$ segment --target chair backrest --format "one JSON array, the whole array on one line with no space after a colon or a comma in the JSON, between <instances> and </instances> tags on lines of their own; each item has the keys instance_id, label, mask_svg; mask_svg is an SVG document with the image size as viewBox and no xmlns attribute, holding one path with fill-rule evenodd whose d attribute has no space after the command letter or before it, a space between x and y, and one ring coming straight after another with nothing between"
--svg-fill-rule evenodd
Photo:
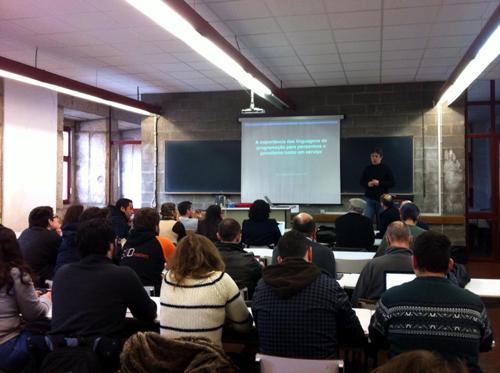
<instances>
[{"instance_id":1,"label":"chair backrest","mask_svg":"<svg viewBox=\"0 0 500 373\"><path fill-rule=\"evenodd\" d=\"M343 372L343 360L322 360L306 359L286 358L260 354L256 354L256 362L258 363L261 373L279 373L283 372L292 373L302 373L306 372L323 373L339 373Z\"/></svg>"},{"instance_id":2,"label":"chair backrest","mask_svg":"<svg viewBox=\"0 0 500 373\"><path fill-rule=\"evenodd\" d=\"M335 258L336 266L336 271L339 273L361 273L362 270L367 262L371 260L372 259L339 259Z\"/></svg>"}]
</instances>

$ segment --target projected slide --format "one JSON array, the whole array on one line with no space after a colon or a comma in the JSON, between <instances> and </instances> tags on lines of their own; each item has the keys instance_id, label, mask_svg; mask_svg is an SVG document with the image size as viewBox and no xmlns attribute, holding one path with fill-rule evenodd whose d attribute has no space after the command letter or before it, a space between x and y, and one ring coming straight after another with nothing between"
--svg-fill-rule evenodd
<instances>
[{"instance_id":1,"label":"projected slide","mask_svg":"<svg viewBox=\"0 0 500 373\"><path fill-rule=\"evenodd\" d=\"M242 125L242 142L241 201L250 202L268 196L274 203L287 203L336 204L340 202L340 121L344 116L323 116L319 117L285 117L263 118L239 118Z\"/></svg>"}]
</instances>

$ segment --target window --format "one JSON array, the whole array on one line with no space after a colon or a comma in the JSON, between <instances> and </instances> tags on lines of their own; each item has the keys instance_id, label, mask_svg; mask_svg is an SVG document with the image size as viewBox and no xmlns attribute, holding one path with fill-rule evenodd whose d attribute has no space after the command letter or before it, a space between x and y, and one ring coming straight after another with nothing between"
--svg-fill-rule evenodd
<instances>
[{"instance_id":1,"label":"window","mask_svg":"<svg viewBox=\"0 0 500 373\"><path fill-rule=\"evenodd\" d=\"M63 132L63 181L62 194L63 204L70 204L71 186L71 128L64 125Z\"/></svg>"}]
</instances>

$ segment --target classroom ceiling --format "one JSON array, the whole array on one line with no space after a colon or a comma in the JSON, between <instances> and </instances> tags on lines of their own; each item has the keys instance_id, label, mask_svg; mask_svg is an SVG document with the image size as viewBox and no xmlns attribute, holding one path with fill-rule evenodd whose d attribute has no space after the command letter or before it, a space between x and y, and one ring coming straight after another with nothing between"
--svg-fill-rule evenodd
<instances>
[{"instance_id":1,"label":"classroom ceiling","mask_svg":"<svg viewBox=\"0 0 500 373\"><path fill-rule=\"evenodd\" d=\"M499 4L499 0L206 0L187 0L189 4L258 68L279 87L304 87L446 80ZM239 83L217 68L123 0L0 0L0 56L35 66L35 49L38 48L37 67L101 88L135 98L138 86L141 93L241 90ZM500 66L496 63L482 77L500 79Z\"/></svg>"}]
</instances>

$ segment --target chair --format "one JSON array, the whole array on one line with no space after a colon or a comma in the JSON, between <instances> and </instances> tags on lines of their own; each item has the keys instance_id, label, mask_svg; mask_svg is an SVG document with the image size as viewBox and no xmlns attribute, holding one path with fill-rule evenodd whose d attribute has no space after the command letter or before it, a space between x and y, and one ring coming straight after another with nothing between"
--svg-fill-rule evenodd
<instances>
[{"instance_id":1,"label":"chair","mask_svg":"<svg viewBox=\"0 0 500 373\"><path fill-rule=\"evenodd\" d=\"M241 298L245 301L249 300L248 291L248 287L243 287L245 288L240 289L240 294Z\"/></svg>"},{"instance_id":2,"label":"chair","mask_svg":"<svg viewBox=\"0 0 500 373\"><path fill-rule=\"evenodd\" d=\"M336 265L336 269L337 273L361 273L362 270L366 264L366 263L370 261L372 259L339 259L335 258Z\"/></svg>"},{"instance_id":3,"label":"chair","mask_svg":"<svg viewBox=\"0 0 500 373\"><path fill-rule=\"evenodd\" d=\"M261 354L256 354L256 361L258 364L260 373L302 373L306 372L323 373L339 373L343 372L343 367L344 365L343 360L324 360L306 359L286 358Z\"/></svg>"}]
</instances>

